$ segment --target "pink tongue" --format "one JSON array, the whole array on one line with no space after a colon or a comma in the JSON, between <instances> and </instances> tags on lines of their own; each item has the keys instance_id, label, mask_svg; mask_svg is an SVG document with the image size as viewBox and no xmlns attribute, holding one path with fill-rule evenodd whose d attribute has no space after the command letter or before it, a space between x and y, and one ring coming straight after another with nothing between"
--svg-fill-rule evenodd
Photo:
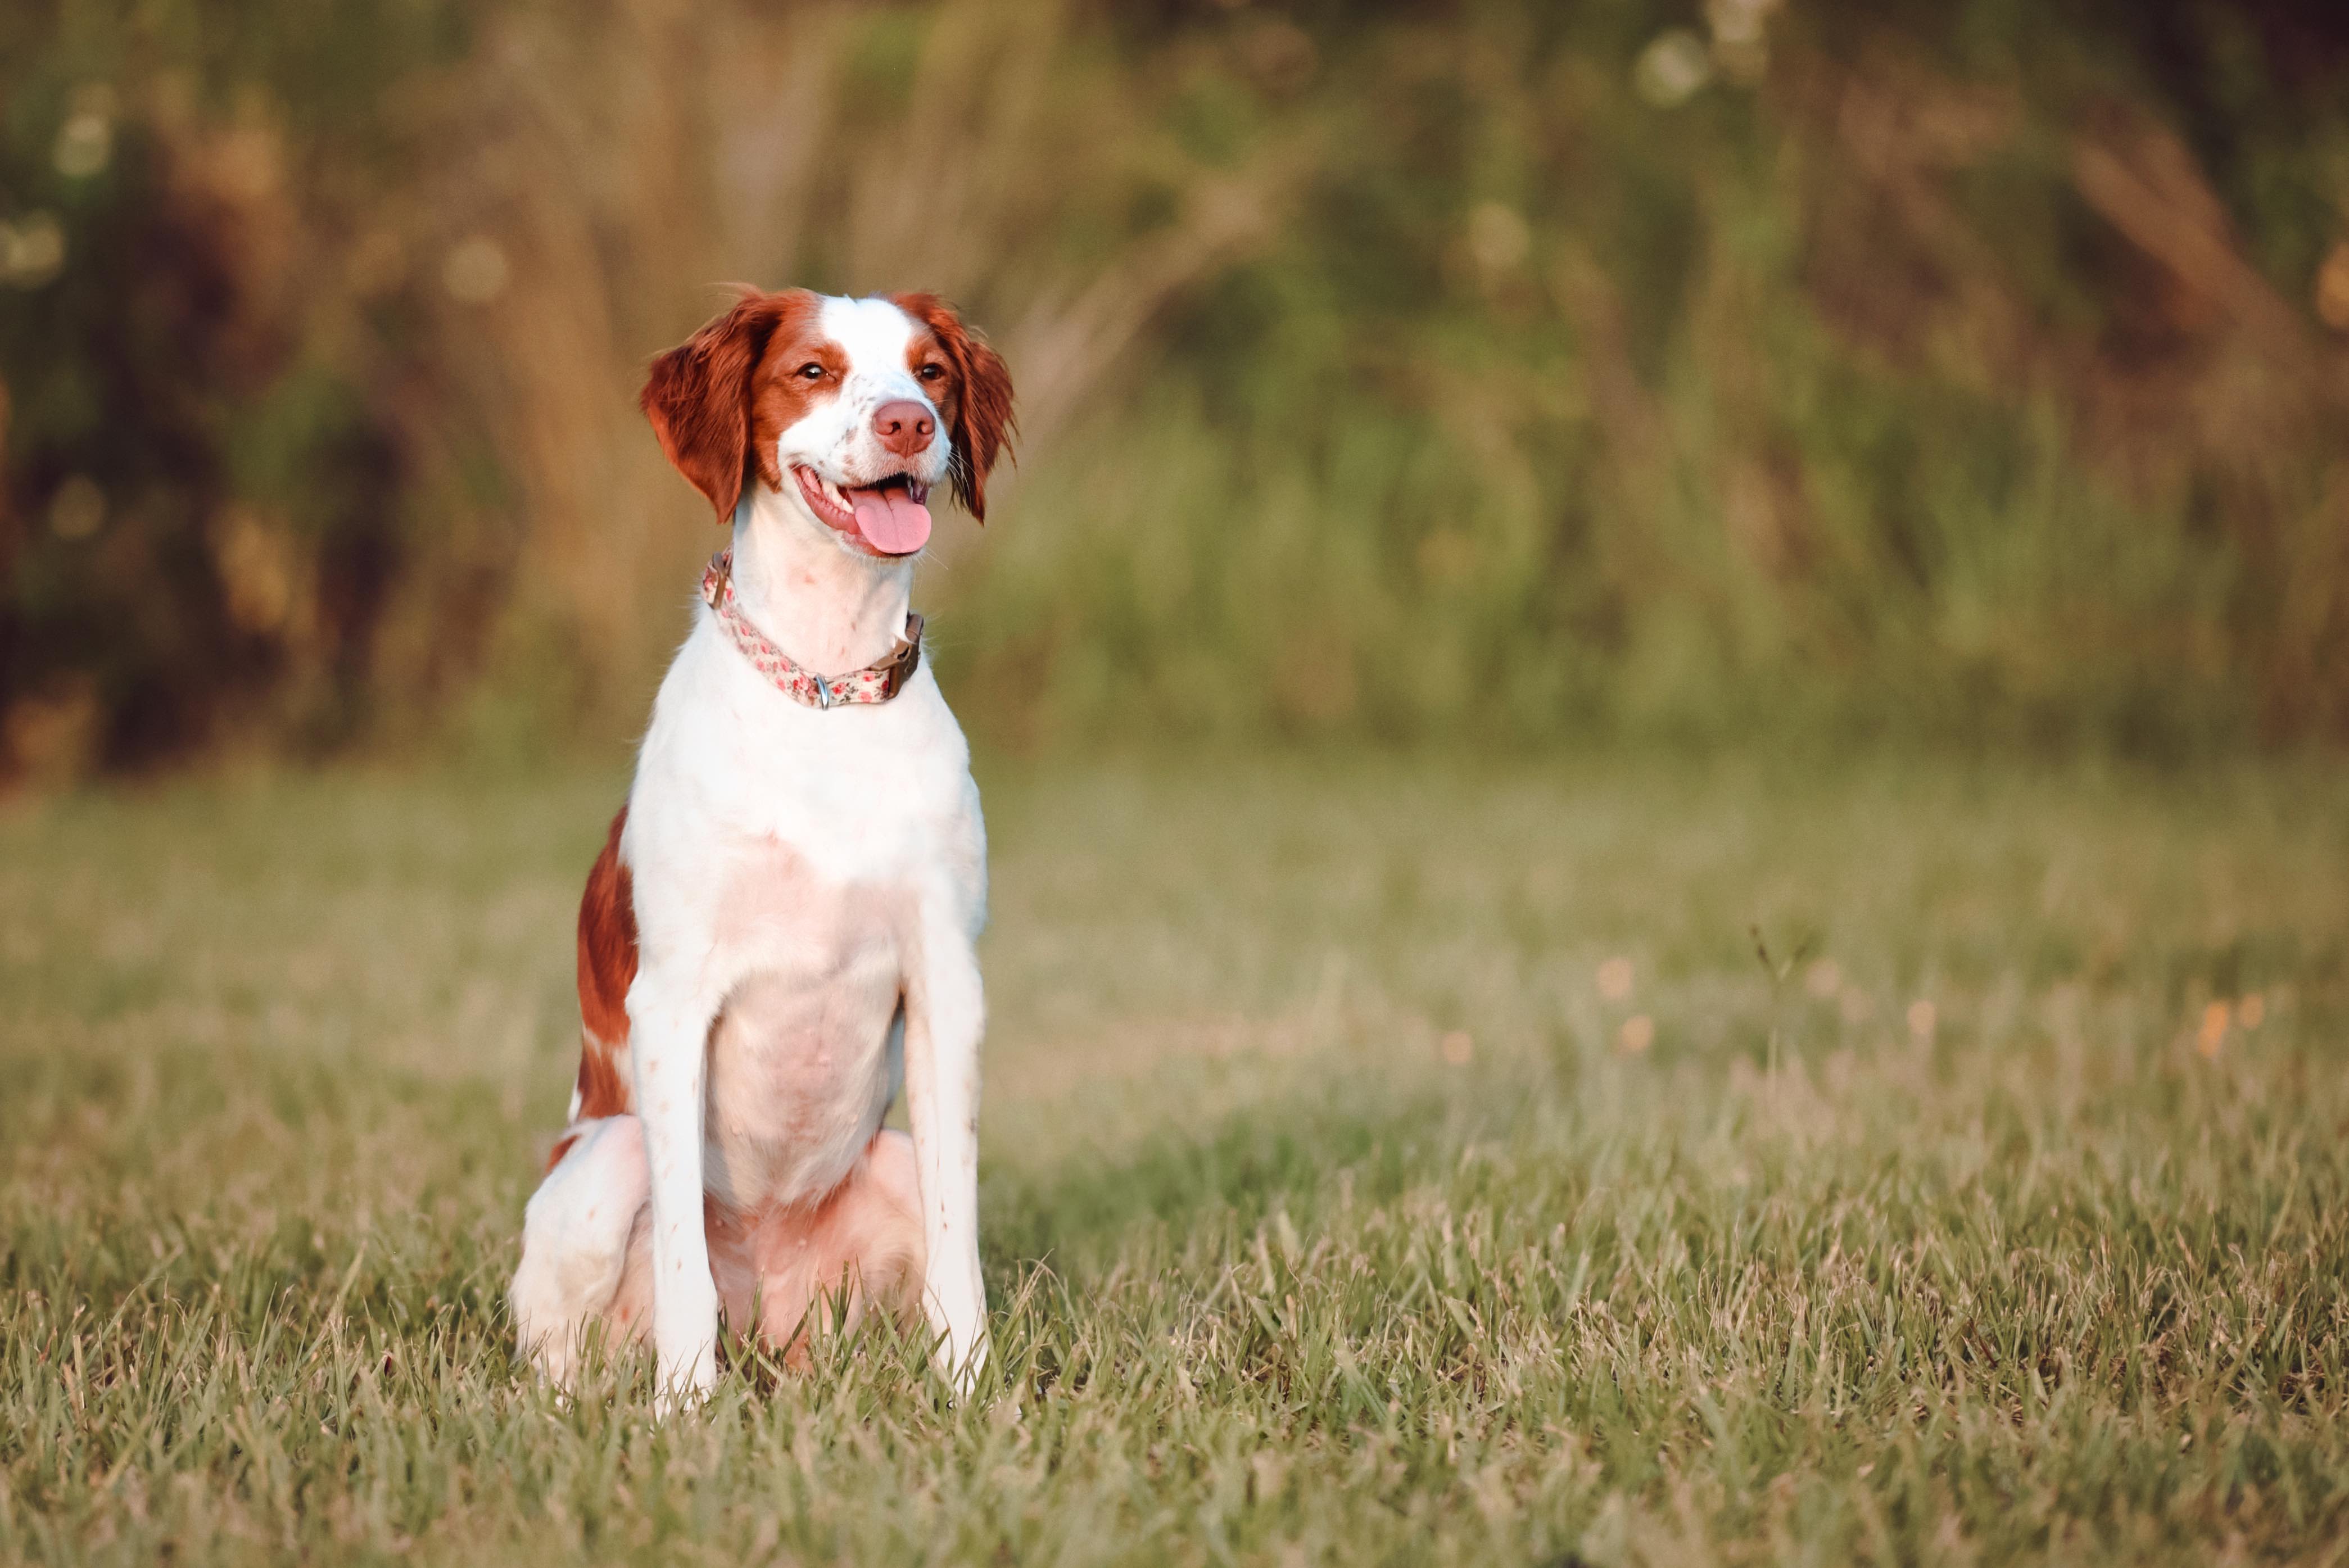
<instances>
[{"instance_id":1,"label":"pink tongue","mask_svg":"<svg viewBox=\"0 0 2349 1568\"><path fill-rule=\"evenodd\" d=\"M926 506L914 500L904 488L894 486L885 490L865 488L848 490L859 531L874 551L892 555L910 553L923 547L932 529Z\"/></svg>"}]
</instances>

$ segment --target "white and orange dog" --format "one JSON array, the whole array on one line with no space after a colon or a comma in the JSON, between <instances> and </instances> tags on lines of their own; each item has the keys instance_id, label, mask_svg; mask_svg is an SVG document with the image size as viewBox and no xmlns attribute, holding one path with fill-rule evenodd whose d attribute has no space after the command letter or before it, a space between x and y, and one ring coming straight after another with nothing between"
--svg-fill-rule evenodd
<instances>
[{"instance_id":1,"label":"white and orange dog","mask_svg":"<svg viewBox=\"0 0 2349 1568\"><path fill-rule=\"evenodd\" d=\"M934 296L850 299L756 291L654 364L640 401L669 459L732 527L732 548L711 563L691 631L659 688L628 798L588 879L577 926L582 1050L568 1125L526 1213L522 1259L510 1291L522 1351L562 1384L596 1324L613 1341L651 1336L666 1399L710 1387L720 1318L798 1358L824 1310L850 1321L869 1307L927 1320L941 1368L966 1387L987 1357L987 1310L976 1232L976 1129L983 1004L974 945L985 915L984 831L965 739L921 656L920 619L908 614L913 562L929 535L928 493L947 483L976 520L1012 422L1005 364ZM912 1137L881 1126L902 1087Z\"/></svg>"}]
</instances>

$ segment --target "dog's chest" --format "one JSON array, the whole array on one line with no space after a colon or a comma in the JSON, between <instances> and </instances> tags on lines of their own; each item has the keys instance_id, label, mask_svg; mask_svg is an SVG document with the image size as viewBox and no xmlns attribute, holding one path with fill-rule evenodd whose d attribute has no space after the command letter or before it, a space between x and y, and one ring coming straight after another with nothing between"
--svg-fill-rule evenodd
<instances>
[{"instance_id":1,"label":"dog's chest","mask_svg":"<svg viewBox=\"0 0 2349 1568\"><path fill-rule=\"evenodd\" d=\"M909 961L916 949L914 898L902 883L838 881L788 847L771 841L736 860L719 895L715 933L740 974L710 1035L706 1118L706 1180L712 1195L743 1209L820 1197L844 1175L883 1117L900 1075L899 1016Z\"/></svg>"}]
</instances>

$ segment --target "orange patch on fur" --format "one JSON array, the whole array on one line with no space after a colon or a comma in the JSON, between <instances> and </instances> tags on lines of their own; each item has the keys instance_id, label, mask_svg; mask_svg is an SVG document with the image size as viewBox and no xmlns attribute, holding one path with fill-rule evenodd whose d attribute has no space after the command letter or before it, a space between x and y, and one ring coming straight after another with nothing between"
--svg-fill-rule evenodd
<instances>
[{"instance_id":1,"label":"orange patch on fur","mask_svg":"<svg viewBox=\"0 0 2349 1568\"><path fill-rule=\"evenodd\" d=\"M719 523L730 521L747 476L754 468L767 483L779 489L782 476L772 471L772 438L816 397L838 394L839 375L828 373L822 383L792 379L798 366L812 356L801 354L782 368L786 356L808 345L822 302L806 289L771 293L745 287L734 307L654 361L639 402L670 461L710 502ZM834 346L830 371L844 371L846 363ZM753 460L754 442L763 444L768 454Z\"/></svg>"},{"instance_id":2,"label":"orange patch on fur","mask_svg":"<svg viewBox=\"0 0 2349 1568\"><path fill-rule=\"evenodd\" d=\"M605 844L590 872L581 903L577 930L577 986L583 1027L582 1048L576 1080L580 1099L578 1117L584 1119L623 1114L631 1109L631 1094L616 1058L630 1037L626 996L637 971L638 954L631 874L618 850L627 811L624 806L612 821Z\"/></svg>"},{"instance_id":3,"label":"orange patch on fur","mask_svg":"<svg viewBox=\"0 0 2349 1568\"><path fill-rule=\"evenodd\" d=\"M954 491L976 521L985 522L985 480L1009 446L1014 427L1013 391L1008 368L1000 356L964 324L953 306L934 294L915 293L892 295L891 300L920 328L908 345L908 367L919 379L922 365L934 357L945 365L946 375L929 388L953 447L950 478Z\"/></svg>"}]
</instances>

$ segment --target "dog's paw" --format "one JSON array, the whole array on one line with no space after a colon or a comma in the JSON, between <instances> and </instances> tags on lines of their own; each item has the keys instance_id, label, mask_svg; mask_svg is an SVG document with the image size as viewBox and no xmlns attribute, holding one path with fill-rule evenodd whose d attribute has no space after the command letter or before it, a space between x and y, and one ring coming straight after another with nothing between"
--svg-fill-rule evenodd
<instances>
[{"instance_id":1,"label":"dog's paw","mask_svg":"<svg viewBox=\"0 0 2349 1568\"><path fill-rule=\"evenodd\" d=\"M709 1402L718 1378L714 1343L706 1342L689 1357L665 1366L654 1403L655 1418L661 1421L694 1411Z\"/></svg>"},{"instance_id":2,"label":"dog's paw","mask_svg":"<svg viewBox=\"0 0 2349 1568\"><path fill-rule=\"evenodd\" d=\"M692 1415L706 1406L712 1398L712 1387L689 1384L673 1384L663 1387L655 1396L652 1409L655 1421L661 1423Z\"/></svg>"}]
</instances>

